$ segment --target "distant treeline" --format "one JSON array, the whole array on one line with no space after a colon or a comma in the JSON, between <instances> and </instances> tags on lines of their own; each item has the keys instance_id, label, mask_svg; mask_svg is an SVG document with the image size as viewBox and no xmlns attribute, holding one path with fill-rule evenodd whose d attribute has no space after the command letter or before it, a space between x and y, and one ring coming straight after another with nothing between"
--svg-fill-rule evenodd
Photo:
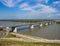
<instances>
[{"instance_id":1,"label":"distant treeline","mask_svg":"<svg viewBox=\"0 0 60 46\"><path fill-rule=\"evenodd\" d=\"M6 21L17 22L30 22L28 23L37 22L42 22L49 21L53 21L51 20L0 20L1 21Z\"/></svg>"}]
</instances>

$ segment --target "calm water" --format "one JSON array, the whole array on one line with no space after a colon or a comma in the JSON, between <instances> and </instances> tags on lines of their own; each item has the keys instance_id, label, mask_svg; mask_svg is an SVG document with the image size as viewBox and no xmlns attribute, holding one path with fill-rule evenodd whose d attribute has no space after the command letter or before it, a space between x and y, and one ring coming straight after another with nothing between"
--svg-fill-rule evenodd
<instances>
[{"instance_id":1,"label":"calm water","mask_svg":"<svg viewBox=\"0 0 60 46\"><path fill-rule=\"evenodd\" d=\"M60 39L60 24L54 24L40 28L39 27L35 27L33 30L29 29L29 26L19 27L18 28L18 33L30 35L40 37L50 39ZM18 22L4 22L0 21L0 26L2 26L13 25L18 24L22 24L24 23Z\"/></svg>"},{"instance_id":2,"label":"calm water","mask_svg":"<svg viewBox=\"0 0 60 46\"><path fill-rule=\"evenodd\" d=\"M26 30L18 31L19 33L24 34L35 36L44 38L51 39L59 39L60 41L60 24L53 24L48 26L40 28L35 28L32 30L28 29Z\"/></svg>"},{"instance_id":3,"label":"calm water","mask_svg":"<svg viewBox=\"0 0 60 46\"><path fill-rule=\"evenodd\" d=\"M12 22L4 21L0 21L0 26L6 26L13 25L20 24L24 24L21 22Z\"/></svg>"}]
</instances>

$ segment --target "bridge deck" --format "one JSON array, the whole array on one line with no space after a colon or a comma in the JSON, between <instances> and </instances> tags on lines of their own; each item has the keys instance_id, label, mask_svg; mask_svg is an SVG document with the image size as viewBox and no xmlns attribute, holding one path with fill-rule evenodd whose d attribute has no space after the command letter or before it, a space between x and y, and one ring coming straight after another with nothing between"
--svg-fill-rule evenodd
<instances>
[{"instance_id":1,"label":"bridge deck","mask_svg":"<svg viewBox=\"0 0 60 46\"><path fill-rule=\"evenodd\" d=\"M16 27L25 26L33 24L38 24L42 23L43 24L47 22L43 22L33 23L13 23L15 22L7 24L5 23L1 24L0 22L0 28L7 27Z\"/></svg>"}]
</instances>

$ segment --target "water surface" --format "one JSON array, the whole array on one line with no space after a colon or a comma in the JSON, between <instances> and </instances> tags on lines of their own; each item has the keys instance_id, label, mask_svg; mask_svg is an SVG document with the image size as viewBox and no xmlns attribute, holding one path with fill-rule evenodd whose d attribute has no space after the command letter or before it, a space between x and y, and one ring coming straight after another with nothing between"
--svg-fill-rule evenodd
<instances>
[{"instance_id":1,"label":"water surface","mask_svg":"<svg viewBox=\"0 0 60 46\"><path fill-rule=\"evenodd\" d=\"M49 25L41 28L39 27L38 26L33 29L34 30L29 29L29 26L19 27L18 28L18 33L29 35L34 36L40 37L48 39L59 39L60 41L60 24L51 24L53 25ZM21 22L12 22L0 21L0 26L4 26L13 25L20 24L24 24Z\"/></svg>"},{"instance_id":2,"label":"water surface","mask_svg":"<svg viewBox=\"0 0 60 46\"><path fill-rule=\"evenodd\" d=\"M27 34L28 35L40 37L48 39L60 39L60 24L54 24L40 28L34 28L33 30L27 29L28 30L18 31L18 32L22 34Z\"/></svg>"}]
</instances>

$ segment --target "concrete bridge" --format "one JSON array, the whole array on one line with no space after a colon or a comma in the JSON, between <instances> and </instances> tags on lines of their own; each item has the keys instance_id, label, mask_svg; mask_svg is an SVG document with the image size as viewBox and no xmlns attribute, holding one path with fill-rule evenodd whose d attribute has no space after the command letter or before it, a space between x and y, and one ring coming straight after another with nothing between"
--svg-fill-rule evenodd
<instances>
[{"instance_id":1,"label":"concrete bridge","mask_svg":"<svg viewBox=\"0 0 60 46\"><path fill-rule=\"evenodd\" d=\"M12 32L17 32L17 27L25 26L29 26L31 29L35 28L35 26L37 23L39 27L47 26L48 25L52 24L52 22L50 21L48 22L44 22L32 23L28 23L20 24L12 25L4 26L0 26L0 28L6 30L6 31L10 31L10 27L12 30Z\"/></svg>"}]
</instances>

